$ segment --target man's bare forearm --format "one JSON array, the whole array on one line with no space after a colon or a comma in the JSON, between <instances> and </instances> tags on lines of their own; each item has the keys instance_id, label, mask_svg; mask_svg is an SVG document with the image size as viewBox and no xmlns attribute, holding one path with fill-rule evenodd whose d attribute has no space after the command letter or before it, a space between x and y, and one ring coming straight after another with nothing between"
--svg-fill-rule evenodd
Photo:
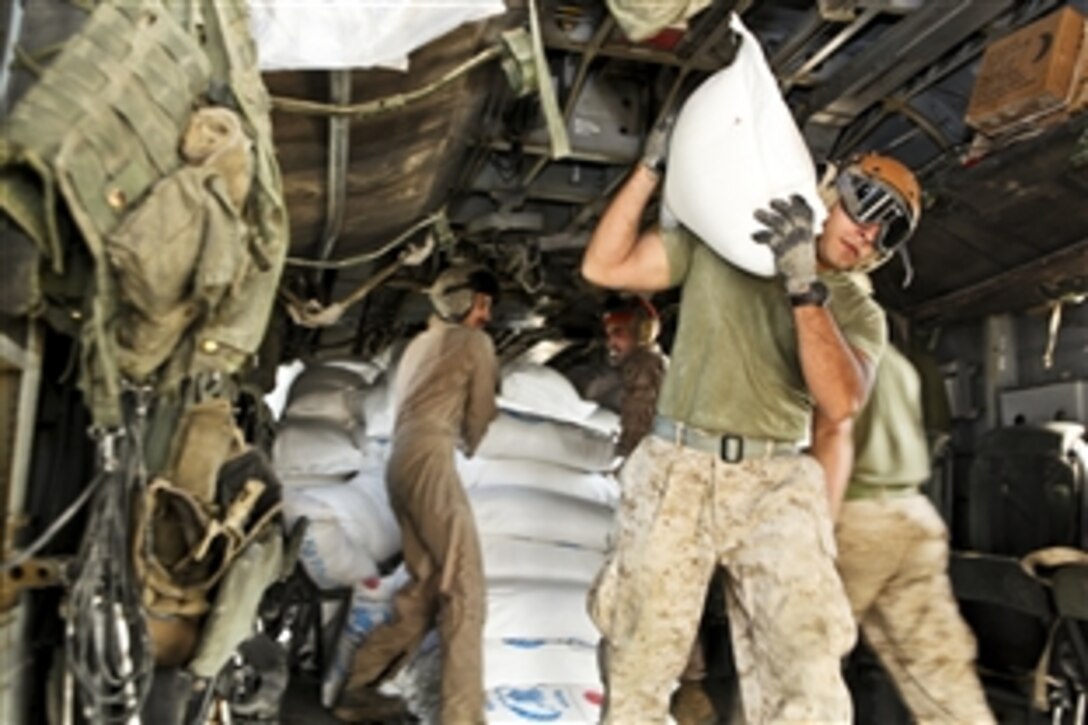
<instances>
[{"instance_id":1,"label":"man's bare forearm","mask_svg":"<svg viewBox=\"0 0 1088 725\"><path fill-rule=\"evenodd\" d=\"M829 310L816 306L802 306L794 309L794 317L797 330L800 360L804 379L819 412L834 423L855 416L866 399L871 377L868 362L847 343Z\"/></svg>"},{"instance_id":2,"label":"man's bare forearm","mask_svg":"<svg viewBox=\"0 0 1088 725\"><path fill-rule=\"evenodd\" d=\"M811 452L824 470L826 489L832 520L837 518L852 470L854 453L853 430L853 418L848 417L839 421L832 421L818 411L814 414Z\"/></svg>"},{"instance_id":3,"label":"man's bare forearm","mask_svg":"<svg viewBox=\"0 0 1088 725\"><path fill-rule=\"evenodd\" d=\"M584 254L581 268L583 276L592 283L609 288L650 290L663 288L668 281L667 260L658 243L644 243L647 235L639 235L642 216L659 182L657 174L639 163L610 203L596 227Z\"/></svg>"}]
</instances>

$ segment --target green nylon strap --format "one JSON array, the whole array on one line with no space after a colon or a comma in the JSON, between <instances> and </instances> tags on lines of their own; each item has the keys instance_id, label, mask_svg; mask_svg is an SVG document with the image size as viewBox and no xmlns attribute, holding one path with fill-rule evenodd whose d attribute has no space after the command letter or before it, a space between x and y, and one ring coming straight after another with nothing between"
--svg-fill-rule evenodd
<instances>
[{"instance_id":1,"label":"green nylon strap","mask_svg":"<svg viewBox=\"0 0 1088 725\"><path fill-rule=\"evenodd\" d=\"M171 119L164 114L150 98L145 88L146 81L138 77L130 86L131 92L115 98L111 104L113 109L127 124L133 131L132 137L138 142L144 155L154 164L156 178L166 175L178 166L177 153L171 147L171 142L177 144L177 139L170 136L169 130L174 125Z\"/></svg>"},{"instance_id":2,"label":"green nylon strap","mask_svg":"<svg viewBox=\"0 0 1088 725\"><path fill-rule=\"evenodd\" d=\"M561 159L570 155L571 149L566 124L560 111L544 49L537 8L536 0L529 0L530 22L534 60L536 65L538 90L551 144L551 159Z\"/></svg>"}]
</instances>

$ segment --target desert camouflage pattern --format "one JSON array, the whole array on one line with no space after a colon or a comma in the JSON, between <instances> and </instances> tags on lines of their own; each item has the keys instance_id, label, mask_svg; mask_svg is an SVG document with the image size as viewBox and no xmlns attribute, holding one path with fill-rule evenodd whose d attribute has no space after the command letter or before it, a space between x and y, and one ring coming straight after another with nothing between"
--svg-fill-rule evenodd
<instances>
[{"instance_id":1,"label":"desert camouflage pattern","mask_svg":"<svg viewBox=\"0 0 1088 725\"><path fill-rule=\"evenodd\" d=\"M929 500L920 493L906 496L846 501L836 528L839 550L838 565L851 606L864 636L892 678L917 723L994 723L975 669L976 647L974 636L962 619L947 574L949 552L947 528Z\"/></svg>"},{"instance_id":2,"label":"desert camouflage pattern","mask_svg":"<svg viewBox=\"0 0 1088 725\"><path fill-rule=\"evenodd\" d=\"M835 548L820 466L808 456L761 458L730 465L714 455L688 449L651 435L632 454L621 474L623 490L611 552L589 595L590 614L609 645L607 723L665 722L671 692L688 662L714 566L727 568L727 601L746 722L850 722L852 715L851 699L840 674L840 659L854 645L856 627L834 566Z\"/></svg>"}]
</instances>

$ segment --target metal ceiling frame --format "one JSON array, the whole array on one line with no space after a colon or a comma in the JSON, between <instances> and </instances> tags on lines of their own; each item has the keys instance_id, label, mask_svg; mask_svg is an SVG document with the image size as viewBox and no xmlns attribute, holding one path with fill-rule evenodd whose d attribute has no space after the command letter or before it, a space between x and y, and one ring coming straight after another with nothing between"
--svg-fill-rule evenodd
<instances>
[{"instance_id":1,"label":"metal ceiling frame","mask_svg":"<svg viewBox=\"0 0 1088 725\"><path fill-rule=\"evenodd\" d=\"M906 314L912 318L925 320L955 318L955 312L976 304L990 296L1047 273L1056 274L1062 271L1088 269L1088 237L1073 244L974 284L930 299L906 309Z\"/></svg>"},{"instance_id":2,"label":"metal ceiling frame","mask_svg":"<svg viewBox=\"0 0 1088 725\"><path fill-rule=\"evenodd\" d=\"M970 36L1013 7L1015 0L984 0L980 2L961 0L951 9L948 2L932 3L905 17L878 38L880 42L874 43L854 57L848 67L837 73L813 92L812 96L798 114L801 121L833 126L846 126L863 112L904 85Z\"/></svg>"}]
</instances>

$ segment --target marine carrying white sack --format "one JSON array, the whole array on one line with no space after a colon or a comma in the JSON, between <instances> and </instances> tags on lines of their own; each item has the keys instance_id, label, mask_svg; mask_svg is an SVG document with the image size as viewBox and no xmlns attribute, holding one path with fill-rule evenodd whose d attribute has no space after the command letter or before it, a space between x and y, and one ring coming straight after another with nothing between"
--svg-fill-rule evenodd
<instances>
[{"instance_id":1,"label":"marine carrying white sack","mask_svg":"<svg viewBox=\"0 0 1088 725\"><path fill-rule=\"evenodd\" d=\"M757 38L746 28L735 13L730 26L743 37L735 63L711 76L689 97L680 112L671 135L664 191L663 224L678 221L697 235L727 261L752 274L770 277L776 272L770 248L752 241L751 234L761 228L753 216L756 209L766 208L773 198L786 198L795 193L804 197L815 212L817 230L827 214L818 194L813 160L780 91Z\"/></svg>"}]
</instances>

